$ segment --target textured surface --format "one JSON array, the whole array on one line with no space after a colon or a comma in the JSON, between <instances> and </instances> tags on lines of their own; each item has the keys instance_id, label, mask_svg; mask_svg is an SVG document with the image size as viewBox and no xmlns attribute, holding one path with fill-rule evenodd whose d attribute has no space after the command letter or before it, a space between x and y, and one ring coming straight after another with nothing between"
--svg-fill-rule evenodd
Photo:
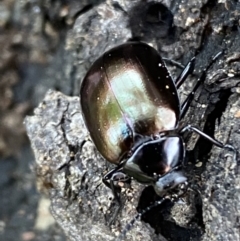
<instances>
[{"instance_id":1,"label":"textured surface","mask_svg":"<svg viewBox=\"0 0 240 241\"><path fill-rule=\"evenodd\" d=\"M203 203L203 219L204 221L206 234L203 236L203 240L230 240L228 241L240 240L239 226L240 208L240 175L239 160L237 164L227 152L222 153L214 147L213 149L213 153L208 161L206 169L202 176L202 188L201 188ZM240 134L239 129L239 122L240 99L238 93L234 93L229 99L228 106L221 118L221 124L216 127L215 137L224 142L231 141L232 144L239 149ZM225 133L229 133L229 135L224 134L219 130L224 130Z\"/></svg>"},{"instance_id":2,"label":"textured surface","mask_svg":"<svg viewBox=\"0 0 240 241\"><path fill-rule=\"evenodd\" d=\"M37 164L38 184L41 189L48 190L51 198L51 210L53 215L64 231L67 237L71 240L113 240L115 236L121 231L125 224L119 216L116 223L109 228L107 224L110 222L117 206L112 200L112 194L110 189L103 185L101 178L103 173L107 170L108 164L97 154L92 142L88 141L88 135L81 116L78 97L68 97L58 92L49 91L40 106L36 109L34 117L27 117L25 121L29 137L32 141L32 145L35 155ZM138 196L139 186L136 190L130 191L126 197L128 201L126 207L124 207L122 215L133 216L136 212L133 207L137 205L137 198L132 198ZM144 224L139 223L139 228L134 230L134 235L138 235L140 239L151 240L149 233L153 235L153 231L148 230Z\"/></svg>"},{"instance_id":3,"label":"textured surface","mask_svg":"<svg viewBox=\"0 0 240 241\"><path fill-rule=\"evenodd\" d=\"M76 199L64 181L68 175L68 168L57 169L59 165L70 159L65 131L57 129L57 134L48 126L47 131L42 130L40 135L36 134L42 127L31 125L35 133L31 135L31 143L40 140L34 151L37 158L35 162L26 138L22 122L24 116L41 102L49 88L59 90L68 95L78 95L80 82L93 61L110 48L131 38L152 44L164 56L185 64L197 53L195 74L181 87L181 99L185 98L197 76L217 52L224 50L223 54L208 72L205 87L199 90L186 119L186 123L193 123L221 140L231 142L239 151L239 84L240 68L239 1L184 0L156 1L164 3L168 8L150 1L98 0L81 0L61 1L39 0L3 0L0 4L1 55L0 60L0 111L0 188L1 192L0 207L0 240L67 240L66 236L78 235L80 231L86 236L90 229L79 229L78 220L74 219L80 205L70 206L71 202ZM189 154L189 161L193 162L193 167L189 167L192 181L191 186L199 189L201 193L189 192L185 200L174 205L167 203L144 216L144 220L150 223L157 233L161 233L169 240L239 240L239 175L230 157L223 157L231 152L214 148L204 140L198 140L195 135L187 143L189 149L194 149ZM102 233L110 236L122 229L136 213L136 206L140 209L146 207L156 198L153 191L149 188L142 193L133 183L132 199L128 197L120 217L120 224L109 229L102 223L98 233L96 221L95 237ZM47 194L51 189L52 208L56 221L65 230L65 237L46 211L50 201L38 194L35 188L35 169L37 172L39 189ZM54 104L49 104L47 114L39 117L34 123L46 123L46 119L56 124L61 115L53 115ZM155 231L141 228L144 223L138 223L139 227L135 227L128 235L130 240L141 239L143 236L134 236L137 230L155 240L152 235ZM95 152L90 142L84 146L83 153L91 152L97 165L105 164ZM51 151L46 153L44 143L46 139L53 142ZM169 68L173 77L177 76L180 70L169 64ZM89 219L96 220L91 209L84 209ZM106 216L99 211L97 218L105 216L106 223L110 220L112 211ZM111 167L99 168L99 178ZM62 178L50 179L60 171L62 171ZM44 156L44 171L40 173L42 162L40 156ZM116 206L109 201L111 211ZM61 105L60 113L68 108ZM76 171L82 170L78 166L72 169ZM70 183L80 182L73 178ZM93 201L93 196L89 194L89 199ZM76 138L78 145L80 139Z\"/></svg>"}]
</instances>

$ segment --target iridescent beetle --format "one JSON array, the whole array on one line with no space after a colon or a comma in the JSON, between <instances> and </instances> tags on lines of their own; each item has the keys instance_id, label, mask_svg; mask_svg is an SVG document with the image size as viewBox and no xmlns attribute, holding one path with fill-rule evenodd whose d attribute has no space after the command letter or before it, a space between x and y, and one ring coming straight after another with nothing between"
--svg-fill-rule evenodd
<instances>
[{"instance_id":1,"label":"iridescent beetle","mask_svg":"<svg viewBox=\"0 0 240 241\"><path fill-rule=\"evenodd\" d=\"M190 93L181 105L177 90L183 83L194 68L195 57L188 63L178 78L174 81L168 71L163 60L157 51L149 45L139 42L129 42L109 50L94 62L81 84L80 97L81 106L86 126L97 149L107 161L116 164L116 168L107 173L103 178L103 182L112 189L115 197L120 201L119 196L113 182L119 180L126 181L132 178L143 184L152 185L159 196L164 197L171 190L182 184L186 183L187 179L183 172L185 155L185 148L183 134L188 131L194 132L205 138L218 147L231 149L235 152L234 146L225 145L211 137L192 125L187 125L182 128L178 127L179 122L183 119L188 110L196 91L203 82L207 71L219 55L214 57Z\"/></svg>"}]
</instances>

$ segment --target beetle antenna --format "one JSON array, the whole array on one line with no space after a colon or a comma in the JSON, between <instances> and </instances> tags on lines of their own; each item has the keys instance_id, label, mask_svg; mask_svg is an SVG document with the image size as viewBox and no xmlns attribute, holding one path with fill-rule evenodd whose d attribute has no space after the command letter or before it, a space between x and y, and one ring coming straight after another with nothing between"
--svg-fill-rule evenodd
<instances>
[{"instance_id":1,"label":"beetle antenna","mask_svg":"<svg viewBox=\"0 0 240 241\"><path fill-rule=\"evenodd\" d=\"M141 219L142 216L149 211L155 207L159 206L160 205L167 199L169 199L164 197L160 200L156 201L151 205L149 206L145 209L140 212L136 215L135 216L125 227L119 236L117 237L116 241L122 241L125 237L128 231L130 231L137 220Z\"/></svg>"}]
</instances>

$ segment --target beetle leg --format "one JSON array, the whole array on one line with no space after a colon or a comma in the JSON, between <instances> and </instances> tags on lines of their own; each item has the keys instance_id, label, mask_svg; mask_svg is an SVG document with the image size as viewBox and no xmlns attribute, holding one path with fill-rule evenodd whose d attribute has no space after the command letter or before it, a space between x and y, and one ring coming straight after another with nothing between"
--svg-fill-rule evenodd
<instances>
[{"instance_id":1,"label":"beetle leg","mask_svg":"<svg viewBox=\"0 0 240 241\"><path fill-rule=\"evenodd\" d=\"M189 75L190 74L193 72L195 64L195 57L193 57L183 70L176 80L175 83L177 89L181 86Z\"/></svg>"},{"instance_id":2,"label":"beetle leg","mask_svg":"<svg viewBox=\"0 0 240 241\"><path fill-rule=\"evenodd\" d=\"M115 182L128 182L131 180L129 176L122 172L122 166L119 166L109 171L102 179L103 183L112 190L115 200L121 205L120 195L120 191L121 191L119 186L115 185Z\"/></svg>"},{"instance_id":3,"label":"beetle leg","mask_svg":"<svg viewBox=\"0 0 240 241\"><path fill-rule=\"evenodd\" d=\"M120 241L124 240L127 233L128 232L130 231L137 220L140 220L143 215L155 207L156 207L162 204L165 200L170 199L167 197L161 197L161 199L157 201L156 201L152 204L140 212L136 214L134 218L128 223L120 234L117 238L116 241Z\"/></svg>"},{"instance_id":4,"label":"beetle leg","mask_svg":"<svg viewBox=\"0 0 240 241\"><path fill-rule=\"evenodd\" d=\"M182 119L185 115L187 112L197 90L204 81L206 77L206 74L208 70L216 60L222 53L223 52L220 52L214 56L208 65L203 71L199 79L198 79L196 84L191 92L184 101L182 105L181 106L181 112L180 119ZM180 85L181 85L185 79L182 81L181 79L179 80L178 81L179 77L176 81L176 85L178 89L180 83ZM184 75L185 70L184 69L182 73L180 76ZM193 59L192 59L187 66L188 66L192 65L190 64ZM187 69L187 68L188 67L184 68ZM191 68L190 66L189 68ZM179 81L179 85L178 83ZM187 73L187 70L186 71ZM186 79L186 76L185 77Z\"/></svg>"},{"instance_id":5,"label":"beetle leg","mask_svg":"<svg viewBox=\"0 0 240 241\"><path fill-rule=\"evenodd\" d=\"M154 208L162 204L164 201L169 200L173 202L174 202L180 199L181 196L187 191L188 187L188 183L186 182L183 183L184 187L182 187L183 191L183 193L179 194L174 194L170 196L168 195L164 195L166 196L161 197L161 199L156 201L152 204L144 209L140 212L136 214L134 218L128 223L120 234L117 238L116 241L120 241L124 240L127 233L128 232L130 231L137 220L140 220L143 215Z\"/></svg>"},{"instance_id":6,"label":"beetle leg","mask_svg":"<svg viewBox=\"0 0 240 241\"><path fill-rule=\"evenodd\" d=\"M185 66L178 62L168 58L162 57L162 60L164 60L164 62L168 62L172 64L173 65L177 66L178 68L183 69L185 68Z\"/></svg>"},{"instance_id":7,"label":"beetle leg","mask_svg":"<svg viewBox=\"0 0 240 241\"><path fill-rule=\"evenodd\" d=\"M236 160L236 155L237 151L236 151L235 147L234 147L231 145L227 144L223 144L223 143L208 135L202 131L195 127L190 125L186 125L188 126L183 127L180 131L181 134L187 131L191 131L194 132L208 140L213 144L217 146L217 147L230 149L230 150L234 152L233 159Z\"/></svg>"},{"instance_id":8,"label":"beetle leg","mask_svg":"<svg viewBox=\"0 0 240 241\"><path fill-rule=\"evenodd\" d=\"M195 63L195 57L193 57L186 66L185 66L178 62L167 58L161 58L166 62L168 62L178 67L179 68L183 69L183 70L180 75L179 75L175 81L175 86L176 84L177 89L182 85L190 73L191 75L194 69Z\"/></svg>"},{"instance_id":9,"label":"beetle leg","mask_svg":"<svg viewBox=\"0 0 240 241\"><path fill-rule=\"evenodd\" d=\"M120 196L121 188L117 185L115 184L116 180L118 182L127 182L131 180L131 178L124 173L122 171L122 167L121 165L117 167L108 172L102 179L103 183L112 190L112 192L114 196L114 198L118 204L118 206L109 222L109 226L113 223L117 216L122 206L122 204Z\"/></svg>"}]
</instances>

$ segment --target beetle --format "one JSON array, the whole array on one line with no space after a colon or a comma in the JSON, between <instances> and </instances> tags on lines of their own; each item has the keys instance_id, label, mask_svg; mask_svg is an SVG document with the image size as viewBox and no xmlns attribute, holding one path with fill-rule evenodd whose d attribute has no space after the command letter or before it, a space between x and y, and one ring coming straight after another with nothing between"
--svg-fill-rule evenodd
<instances>
[{"instance_id":1,"label":"beetle","mask_svg":"<svg viewBox=\"0 0 240 241\"><path fill-rule=\"evenodd\" d=\"M193 71L195 63L195 57L191 59L179 76L174 81L169 72L162 57L154 48L145 43L139 42L129 42L110 49L95 61L87 73L81 84L80 91L80 102L85 124L96 147L102 156L109 162L117 165L103 177L103 182L112 189L116 199L120 202L119 192L115 185L118 180L127 181L132 178L143 184L152 185L159 196L163 198L173 190L180 185L187 185L187 178L184 172L184 162L186 154L184 138L184 132L194 132L221 148L228 148L235 151L233 146L222 143L206 134L194 126L189 124L180 128L179 123L185 116L194 97L195 92L204 81L206 72L221 53L217 54L212 60L196 83L191 92L184 101L180 104L178 89Z\"/></svg>"}]
</instances>

